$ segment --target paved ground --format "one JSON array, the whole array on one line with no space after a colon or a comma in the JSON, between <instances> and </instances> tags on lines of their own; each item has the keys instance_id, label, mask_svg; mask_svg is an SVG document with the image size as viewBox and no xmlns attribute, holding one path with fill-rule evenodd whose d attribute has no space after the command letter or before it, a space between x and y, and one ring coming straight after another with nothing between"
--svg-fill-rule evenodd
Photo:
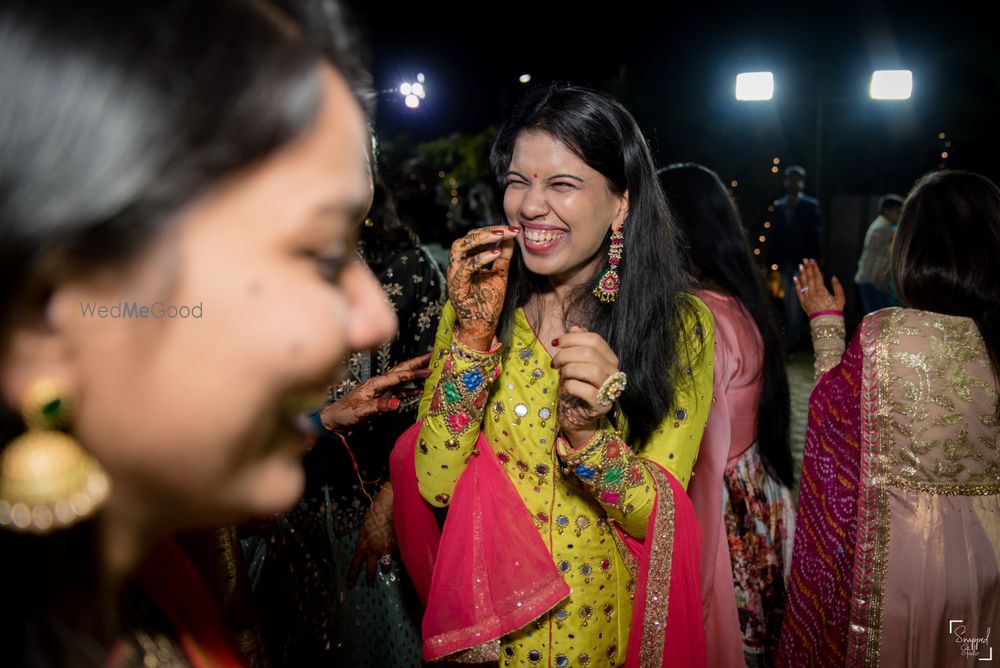
<instances>
[{"instance_id":1,"label":"paved ground","mask_svg":"<svg viewBox=\"0 0 1000 668\"><path fill-rule=\"evenodd\" d=\"M795 472L796 486L794 493L797 498L799 476L801 469L806 427L808 419L808 399L813 385L813 357L811 352L798 352L791 355L787 368L789 381L791 403L790 438Z\"/></svg>"}]
</instances>

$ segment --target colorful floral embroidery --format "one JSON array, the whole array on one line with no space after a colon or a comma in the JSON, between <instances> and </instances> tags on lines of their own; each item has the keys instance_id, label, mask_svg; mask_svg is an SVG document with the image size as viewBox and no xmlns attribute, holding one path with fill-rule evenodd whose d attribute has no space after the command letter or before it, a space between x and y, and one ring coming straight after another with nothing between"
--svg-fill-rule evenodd
<instances>
[{"instance_id":1,"label":"colorful floral embroidery","mask_svg":"<svg viewBox=\"0 0 1000 668\"><path fill-rule=\"evenodd\" d=\"M455 437L463 434L473 426L481 423L483 412L493 381L499 376L501 369L501 349L498 342L489 353L481 353L464 349L453 342L450 355L445 362L440 380L432 398L429 410L429 415L443 415L448 429ZM465 371L460 374L456 373L455 364L456 359L475 364L474 368ZM502 413L502 403L500 410L494 405L494 412Z\"/></svg>"},{"instance_id":2,"label":"colorful floral embroidery","mask_svg":"<svg viewBox=\"0 0 1000 668\"><path fill-rule=\"evenodd\" d=\"M641 466L631 449L614 429L606 428L597 431L591 443L574 453L569 443L561 435L557 440L557 451L564 461L588 489L592 491L601 503L627 513L625 502L627 490L645 483L645 476Z\"/></svg>"}]
</instances>

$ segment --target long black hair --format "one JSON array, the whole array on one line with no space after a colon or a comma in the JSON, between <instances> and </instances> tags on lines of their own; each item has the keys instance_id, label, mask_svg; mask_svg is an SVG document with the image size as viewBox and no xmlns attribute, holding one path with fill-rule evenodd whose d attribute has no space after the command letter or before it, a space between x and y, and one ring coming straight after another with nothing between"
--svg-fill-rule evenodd
<instances>
[{"instance_id":1,"label":"long black hair","mask_svg":"<svg viewBox=\"0 0 1000 668\"><path fill-rule=\"evenodd\" d=\"M369 268L377 275L381 274L399 253L416 248L420 242L415 232L399 216L391 193L381 179L375 178L372 204L359 236L359 250Z\"/></svg>"},{"instance_id":2,"label":"long black hair","mask_svg":"<svg viewBox=\"0 0 1000 668\"><path fill-rule=\"evenodd\" d=\"M715 172L697 163L672 164L660 171L660 181L684 237L693 272L701 288L715 288L739 301L748 312L760 333L763 343L762 387L758 411L758 438L762 455L785 485L793 487L793 468L789 440L790 399L783 347L777 329L771 301L766 290L763 274L755 265L748 240L732 198Z\"/></svg>"},{"instance_id":3,"label":"long black hair","mask_svg":"<svg viewBox=\"0 0 1000 668\"><path fill-rule=\"evenodd\" d=\"M605 94L577 86L555 84L528 92L499 131L491 149L490 161L498 192L497 201L502 202L515 143L522 132L541 131L561 141L590 167L603 174L611 191L619 195L628 192L629 207L624 226L624 250L619 272L621 279L615 303L600 303L591 293L605 267L598 267L591 279L577 290L564 310L564 324L579 324L603 336L619 359L619 368L628 374L628 386L619 403L629 423L630 439L640 447L645 444L674 404L677 384L686 380L685 370L692 365L690 338L682 329L686 313L697 318L693 303L684 293L690 289L690 279L680 258L677 229L657 179L651 152L634 118L621 103ZM530 297L550 289L547 278L528 271L516 246L500 326L501 338L509 342L516 308L526 305ZM611 233L610 228L597 254L607 258Z\"/></svg>"},{"instance_id":4,"label":"long black hair","mask_svg":"<svg viewBox=\"0 0 1000 668\"><path fill-rule=\"evenodd\" d=\"M1000 382L1000 232L1000 189L986 177L966 171L944 170L927 174L917 181L905 201L891 252L891 269L900 298L905 306L944 314L968 317L975 321L982 336L991 361L994 374ZM1000 398L995 414L1000 420Z\"/></svg>"},{"instance_id":5,"label":"long black hair","mask_svg":"<svg viewBox=\"0 0 1000 668\"><path fill-rule=\"evenodd\" d=\"M151 1L141 0L81 3L70 0L13 0L0 7L0 239L0 350L6 354L13 331L22 324L43 322L47 297L63 282L106 267L125 265L153 246L187 205L238 171L254 165L307 130L318 115L322 99L321 55L308 43L304 32L288 15L260 0ZM5 661L17 666L102 665L113 629L113 601L104 601L93 520L43 538L0 530L0 547L6 576L0 610L0 641ZM13 407L0 401L0 449L25 428ZM344 71L354 73L360 68L344 64ZM327 43L324 54L336 61Z\"/></svg>"}]
</instances>

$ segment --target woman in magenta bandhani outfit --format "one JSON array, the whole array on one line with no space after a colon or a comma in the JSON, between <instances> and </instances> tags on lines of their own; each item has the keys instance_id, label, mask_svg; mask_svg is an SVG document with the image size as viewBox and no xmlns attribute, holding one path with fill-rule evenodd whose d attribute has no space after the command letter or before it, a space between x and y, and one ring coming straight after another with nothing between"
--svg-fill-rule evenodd
<instances>
[{"instance_id":1,"label":"woman in magenta bandhani outfit","mask_svg":"<svg viewBox=\"0 0 1000 668\"><path fill-rule=\"evenodd\" d=\"M804 309L809 313L816 356L817 385L812 393L787 607L780 646L781 666L975 666L992 655L992 628L1000 625L1000 476L997 365L1000 348L1000 192L987 178L964 172L941 171L920 179L906 201L892 252L893 275L906 308L889 308L867 316L844 351L843 291L834 277L834 296L826 290L817 263L806 260L796 286Z\"/></svg>"}]
</instances>

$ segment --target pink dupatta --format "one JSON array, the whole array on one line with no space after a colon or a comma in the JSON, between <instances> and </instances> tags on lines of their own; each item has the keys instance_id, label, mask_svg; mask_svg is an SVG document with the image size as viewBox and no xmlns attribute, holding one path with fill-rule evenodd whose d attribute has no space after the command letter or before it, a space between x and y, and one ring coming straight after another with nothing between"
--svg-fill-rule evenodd
<instances>
[{"instance_id":1,"label":"pink dupatta","mask_svg":"<svg viewBox=\"0 0 1000 668\"><path fill-rule=\"evenodd\" d=\"M424 657L428 661L449 657L459 660L482 661L498 659L499 639L545 614L570 594L526 508L483 435L479 437L474 455L456 485L442 532L431 508L419 494L414 457L420 421L401 436L389 460L394 494L394 524L403 562L426 608L422 624ZM680 484L665 469L647 461L659 492L644 542L617 531L622 553L636 578L632 622L625 666L633 667L706 665L699 576L700 531L690 502Z\"/></svg>"}]
</instances>

